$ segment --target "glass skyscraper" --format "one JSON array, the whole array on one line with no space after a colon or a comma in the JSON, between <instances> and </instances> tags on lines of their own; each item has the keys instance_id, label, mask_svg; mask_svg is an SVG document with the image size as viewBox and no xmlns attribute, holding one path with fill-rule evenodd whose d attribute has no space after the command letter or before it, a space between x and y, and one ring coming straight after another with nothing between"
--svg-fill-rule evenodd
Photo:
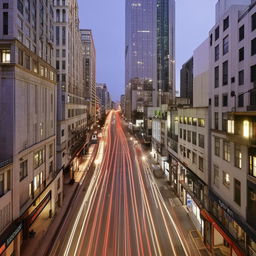
<instances>
[{"instance_id":1,"label":"glass skyscraper","mask_svg":"<svg viewBox=\"0 0 256 256\"><path fill-rule=\"evenodd\" d=\"M126 85L126 117L130 120L142 119L145 107L158 106L161 102L159 99L159 91L163 96L163 93L169 92L173 93L174 85L174 22L175 4L174 0L126 0L126 36L125 53L126 75L125 81Z\"/></svg>"}]
</instances>

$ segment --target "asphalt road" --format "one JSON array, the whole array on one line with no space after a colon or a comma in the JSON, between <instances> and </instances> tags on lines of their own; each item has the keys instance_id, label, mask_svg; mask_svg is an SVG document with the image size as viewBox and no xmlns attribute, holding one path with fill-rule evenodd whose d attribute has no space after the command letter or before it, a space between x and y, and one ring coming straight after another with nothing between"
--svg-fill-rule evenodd
<instances>
[{"instance_id":1,"label":"asphalt road","mask_svg":"<svg viewBox=\"0 0 256 256\"><path fill-rule=\"evenodd\" d=\"M164 200L155 182L152 172L148 167L147 160L142 154L140 146L132 139L126 136L123 129L121 120L117 112L112 111L108 116L100 141L98 153L95 161L96 167L91 181L87 190L81 197L81 201L77 207L73 209L73 217L66 228L55 255L62 255L109 256L164 255L175 255L179 256L190 255L185 242L165 204Z\"/></svg>"}]
</instances>

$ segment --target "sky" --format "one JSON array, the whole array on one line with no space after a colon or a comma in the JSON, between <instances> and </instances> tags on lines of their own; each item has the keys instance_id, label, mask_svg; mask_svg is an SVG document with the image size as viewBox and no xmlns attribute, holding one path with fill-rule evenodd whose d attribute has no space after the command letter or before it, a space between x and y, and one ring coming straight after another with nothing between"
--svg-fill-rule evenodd
<instances>
[{"instance_id":1,"label":"sky","mask_svg":"<svg viewBox=\"0 0 256 256\"><path fill-rule=\"evenodd\" d=\"M108 86L113 101L120 101L120 95L124 93L125 64L124 60L125 38L125 0L78 0L79 8L80 28L92 29L93 33L96 50L96 81L99 83L106 83ZM179 92L180 74L180 67L193 55L193 51L208 37L208 32L214 24L215 16L215 5L218 0L176 0L176 88Z\"/></svg>"}]
</instances>

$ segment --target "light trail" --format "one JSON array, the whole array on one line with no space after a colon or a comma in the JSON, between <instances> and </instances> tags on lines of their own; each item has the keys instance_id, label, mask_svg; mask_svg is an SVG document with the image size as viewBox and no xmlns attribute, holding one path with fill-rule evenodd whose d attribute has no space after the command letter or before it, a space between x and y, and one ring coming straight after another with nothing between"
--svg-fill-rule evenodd
<instances>
[{"instance_id":1,"label":"light trail","mask_svg":"<svg viewBox=\"0 0 256 256\"><path fill-rule=\"evenodd\" d=\"M145 256L183 255L187 256L191 255L187 252L187 245L183 241L184 238L167 208L167 207L150 169L147 162L142 156L137 143L134 145L133 141L126 137L121 122L119 115L111 111L107 118L100 142L96 158L96 167L85 195L83 195L82 201L74 220L73 225L68 236L66 247L64 247L63 254L58 255L71 256L75 255L96 256L100 255L105 256L117 256L121 255L128 256L134 256L138 255ZM177 246L182 248L178 253ZM174 239L174 231L176 239Z\"/></svg>"}]
</instances>

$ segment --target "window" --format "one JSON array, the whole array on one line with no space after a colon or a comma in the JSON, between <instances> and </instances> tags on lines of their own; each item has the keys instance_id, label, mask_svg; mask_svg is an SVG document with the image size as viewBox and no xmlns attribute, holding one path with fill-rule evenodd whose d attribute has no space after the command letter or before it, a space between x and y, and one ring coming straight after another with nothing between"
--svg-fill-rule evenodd
<instances>
[{"instance_id":1,"label":"window","mask_svg":"<svg viewBox=\"0 0 256 256\"><path fill-rule=\"evenodd\" d=\"M225 61L223 64L223 86L228 84L228 61Z\"/></svg>"},{"instance_id":2,"label":"window","mask_svg":"<svg viewBox=\"0 0 256 256\"><path fill-rule=\"evenodd\" d=\"M204 161L202 157L200 155L199 157L199 170L204 171Z\"/></svg>"},{"instance_id":3,"label":"window","mask_svg":"<svg viewBox=\"0 0 256 256\"><path fill-rule=\"evenodd\" d=\"M239 79L239 85L243 85L244 83L244 70L239 71L239 75L238 73Z\"/></svg>"},{"instance_id":4,"label":"window","mask_svg":"<svg viewBox=\"0 0 256 256\"><path fill-rule=\"evenodd\" d=\"M236 143L234 147L235 155L235 165L236 167L241 169L242 167L242 153L241 146L237 144Z\"/></svg>"},{"instance_id":5,"label":"window","mask_svg":"<svg viewBox=\"0 0 256 256\"><path fill-rule=\"evenodd\" d=\"M3 12L3 35L8 35L8 12Z\"/></svg>"},{"instance_id":6,"label":"window","mask_svg":"<svg viewBox=\"0 0 256 256\"><path fill-rule=\"evenodd\" d=\"M228 117L226 112L223 113L222 111L222 131L227 132L227 117Z\"/></svg>"},{"instance_id":7,"label":"window","mask_svg":"<svg viewBox=\"0 0 256 256\"><path fill-rule=\"evenodd\" d=\"M66 43L66 27L62 27L62 45L65 45Z\"/></svg>"},{"instance_id":8,"label":"window","mask_svg":"<svg viewBox=\"0 0 256 256\"><path fill-rule=\"evenodd\" d=\"M219 106L219 95L215 95L214 98L214 106L217 107Z\"/></svg>"},{"instance_id":9,"label":"window","mask_svg":"<svg viewBox=\"0 0 256 256\"><path fill-rule=\"evenodd\" d=\"M66 68L66 62L64 61L62 61L62 70L65 70Z\"/></svg>"},{"instance_id":10,"label":"window","mask_svg":"<svg viewBox=\"0 0 256 256\"><path fill-rule=\"evenodd\" d=\"M27 160L20 163L20 181L21 181L28 176L28 162Z\"/></svg>"},{"instance_id":11,"label":"window","mask_svg":"<svg viewBox=\"0 0 256 256\"><path fill-rule=\"evenodd\" d=\"M10 63L11 59L10 50L8 49L3 49L1 52L1 62L4 63Z\"/></svg>"},{"instance_id":12,"label":"window","mask_svg":"<svg viewBox=\"0 0 256 256\"><path fill-rule=\"evenodd\" d=\"M215 41L219 39L219 25L215 30Z\"/></svg>"},{"instance_id":13,"label":"window","mask_svg":"<svg viewBox=\"0 0 256 256\"><path fill-rule=\"evenodd\" d=\"M66 82L66 75L64 74L62 74L62 82Z\"/></svg>"},{"instance_id":14,"label":"window","mask_svg":"<svg viewBox=\"0 0 256 256\"><path fill-rule=\"evenodd\" d=\"M26 54L25 55L25 68L29 70L30 70L30 56Z\"/></svg>"},{"instance_id":15,"label":"window","mask_svg":"<svg viewBox=\"0 0 256 256\"><path fill-rule=\"evenodd\" d=\"M225 31L229 26L229 17L228 17L224 19L223 24L223 31Z\"/></svg>"},{"instance_id":16,"label":"window","mask_svg":"<svg viewBox=\"0 0 256 256\"><path fill-rule=\"evenodd\" d=\"M251 42L251 54L252 56L256 54L256 38L254 38Z\"/></svg>"},{"instance_id":17,"label":"window","mask_svg":"<svg viewBox=\"0 0 256 256\"><path fill-rule=\"evenodd\" d=\"M218 44L215 48L215 61L218 61L219 59L219 46Z\"/></svg>"},{"instance_id":18,"label":"window","mask_svg":"<svg viewBox=\"0 0 256 256\"><path fill-rule=\"evenodd\" d=\"M256 178L256 156L252 156L252 154L249 158L249 166L250 164L249 169L249 175L250 175Z\"/></svg>"},{"instance_id":19,"label":"window","mask_svg":"<svg viewBox=\"0 0 256 256\"><path fill-rule=\"evenodd\" d=\"M239 30L239 41L243 40L244 38L244 25L240 27Z\"/></svg>"},{"instance_id":20,"label":"window","mask_svg":"<svg viewBox=\"0 0 256 256\"><path fill-rule=\"evenodd\" d=\"M53 161L51 161L49 165L49 173L52 173L53 171Z\"/></svg>"},{"instance_id":21,"label":"window","mask_svg":"<svg viewBox=\"0 0 256 256\"><path fill-rule=\"evenodd\" d=\"M228 126L227 129L228 133L233 134L234 134L234 120L228 120L227 125Z\"/></svg>"},{"instance_id":22,"label":"window","mask_svg":"<svg viewBox=\"0 0 256 256\"><path fill-rule=\"evenodd\" d=\"M213 182L216 187L219 187L219 167L216 165L214 165L214 177Z\"/></svg>"},{"instance_id":23,"label":"window","mask_svg":"<svg viewBox=\"0 0 256 256\"><path fill-rule=\"evenodd\" d=\"M60 27L58 26L56 26L56 45L59 45L60 43Z\"/></svg>"},{"instance_id":24,"label":"window","mask_svg":"<svg viewBox=\"0 0 256 256\"><path fill-rule=\"evenodd\" d=\"M230 162L230 143L227 141L223 141L223 159L229 162Z\"/></svg>"},{"instance_id":25,"label":"window","mask_svg":"<svg viewBox=\"0 0 256 256\"><path fill-rule=\"evenodd\" d=\"M192 117L189 117L188 120L188 124L191 125L192 123Z\"/></svg>"},{"instance_id":26,"label":"window","mask_svg":"<svg viewBox=\"0 0 256 256\"><path fill-rule=\"evenodd\" d=\"M216 156L220 156L220 138L216 137L215 137L214 141L215 139L214 143L215 141L214 145L215 153Z\"/></svg>"},{"instance_id":27,"label":"window","mask_svg":"<svg viewBox=\"0 0 256 256\"><path fill-rule=\"evenodd\" d=\"M59 63L60 63L57 59L56 64L56 69L59 69L60 67Z\"/></svg>"},{"instance_id":28,"label":"window","mask_svg":"<svg viewBox=\"0 0 256 256\"><path fill-rule=\"evenodd\" d=\"M252 65L254 66L251 66L251 82L255 82L256 80L256 65Z\"/></svg>"},{"instance_id":29,"label":"window","mask_svg":"<svg viewBox=\"0 0 256 256\"><path fill-rule=\"evenodd\" d=\"M0 176L0 197L1 197L5 194L4 181L4 173L1 173Z\"/></svg>"},{"instance_id":30,"label":"window","mask_svg":"<svg viewBox=\"0 0 256 256\"><path fill-rule=\"evenodd\" d=\"M229 48L229 40L227 35L223 40L223 54L224 56L227 52L228 54Z\"/></svg>"},{"instance_id":31,"label":"window","mask_svg":"<svg viewBox=\"0 0 256 256\"><path fill-rule=\"evenodd\" d=\"M63 128L61 133L63 138L64 134L64 129Z\"/></svg>"},{"instance_id":32,"label":"window","mask_svg":"<svg viewBox=\"0 0 256 256\"><path fill-rule=\"evenodd\" d=\"M9 8L9 4L7 3L3 3L3 9L8 9Z\"/></svg>"},{"instance_id":33,"label":"window","mask_svg":"<svg viewBox=\"0 0 256 256\"><path fill-rule=\"evenodd\" d=\"M66 50L64 48L62 51L62 57L65 58L66 56Z\"/></svg>"},{"instance_id":34,"label":"window","mask_svg":"<svg viewBox=\"0 0 256 256\"><path fill-rule=\"evenodd\" d=\"M198 126L201 127L205 127L205 119L203 118L199 118L198 121Z\"/></svg>"},{"instance_id":35,"label":"window","mask_svg":"<svg viewBox=\"0 0 256 256\"><path fill-rule=\"evenodd\" d=\"M49 157L50 159L53 155L53 144L49 145Z\"/></svg>"},{"instance_id":36,"label":"window","mask_svg":"<svg viewBox=\"0 0 256 256\"><path fill-rule=\"evenodd\" d=\"M197 154L194 152L192 152L192 162L193 164L197 164Z\"/></svg>"},{"instance_id":37,"label":"window","mask_svg":"<svg viewBox=\"0 0 256 256\"><path fill-rule=\"evenodd\" d=\"M254 13L251 17L251 27L252 29L251 28L252 31L255 30L256 26L256 13Z\"/></svg>"},{"instance_id":38,"label":"window","mask_svg":"<svg viewBox=\"0 0 256 256\"><path fill-rule=\"evenodd\" d=\"M193 126L197 126L197 118L193 118L192 120L192 124Z\"/></svg>"},{"instance_id":39,"label":"window","mask_svg":"<svg viewBox=\"0 0 256 256\"><path fill-rule=\"evenodd\" d=\"M66 10L63 9L62 12L62 22L66 22Z\"/></svg>"},{"instance_id":40,"label":"window","mask_svg":"<svg viewBox=\"0 0 256 256\"><path fill-rule=\"evenodd\" d=\"M236 179L234 179L234 200L240 207L241 203L241 182Z\"/></svg>"},{"instance_id":41,"label":"window","mask_svg":"<svg viewBox=\"0 0 256 256\"><path fill-rule=\"evenodd\" d=\"M219 86L219 66L218 66L216 67L215 68L215 73L214 71L215 79L215 88L218 88Z\"/></svg>"},{"instance_id":42,"label":"window","mask_svg":"<svg viewBox=\"0 0 256 256\"><path fill-rule=\"evenodd\" d=\"M210 38L210 46L212 46L213 36L211 33Z\"/></svg>"},{"instance_id":43,"label":"window","mask_svg":"<svg viewBox=\"0 0 256 256\"><path fill-rule=\"evenodd\" d=\"M60 57L60 50L58 48L56 51L56 56L57 58Z\"/></svg>"},{"instance_id":44,"label":"window","mask_svg":"<svg viewBox=\"0 0 256 256\"><path fill-rule=\"evenodd\" d=\"M225 185L228 189L230 186L230 174L224 171L223 172L223 185Z\"/></svg>"},{"instance_id":45,"label":"window","mask_svg":"<svg viewBox=\"0 0 256 256\"><path fill-rule=\"evenodd\" d=\"M204 135L199 134L198 136L199 142L199 147L204 148Z\"/></svg>"},{"instance_id":46,"label":"window","mask_svg":"<svg viewBox=\"0 0 256 256\"><path fill-rule=\"evenodd\" d=\"M214 119L215 129L218 130L219 128L219 114L220 113L216 112L214 114Z\"/></svg>"},{"instance_id":47,"label":"window","mask_svg":"<svg viewBox=\"0 0 256 256\"><path fill-rule=\"evenodd\" d=\"M195 146L197 143L197 136L196 132L192 132L192 142Z\"/></svg>"},{"instance_id":48,"label":"window","mask_svg":"<svg viewBox=\"0 0 256 256\"><path fill-rule=\"evenodd\" d=\"M238 107L244 107L244 94L242 94L238 96Z\"/></svg>"},{"instance_id":49,"label":"window","mask_svg":"<svg viewBox=\"0 0 256 256\"><path fill-rule=\"evenodd\" d=\"M22 66L23 66L23 51L20 49L18 49L18 64Z\"/></svg>"},{"instance_id":50,"label":"window","mask_svg":"<svg viewBox=\"0 0 256 256\"><path fill-rule=\"evenodd\" d=\"M187 158L190 159L191 159L191 150L189 149L187 149Z\"/></svg>"},{"instance_id":51,"label":"window","mask_svg":"<svg viewBox=\"0 0 256 256\"><path fill-rule=\"evenodd\" d=\"M182 129L180 129L180 139L182 139Z\"/></svg>"},{"instance_id":52,"label":"window","mask_svg":"<svg viewBox=\"0 0 256 256\"><path fill-rule=\"evenodd\" d=\"M222 97L222 103L223 107L229 106L228 105L228 95L226 94L225 93Z\"/></svg>"},{"instance_id":53,"label":"window","mask_svg":"<svg viewBox=\"0 0 256 256\"><path fill-rule=\"evenodd\" d=\"M245 120L244 122L243 120L243 135L245 138L249 138L250 132L250 125L249 121Z\"/></svg>"},{"instance_id":54,"label":"window","mask_svg":"<svg viewBox=\"0 0 256 256\"><path fill-rule=\"evenodd\" d=\"M34 154L34 169L38 168L40 166L44 163L44 149L42 149L40 150Z\"/></svg>"},{"instance_id":55,"label":"window","mask_svg":"<svg viewBox=\"0 0 256 256\"><path fill-rule=\"evenodd\" d=\"M186 140L186 130L184 128L183 133L183 139Z\"/></svg>"},{"instance_id":56,"label":"window","mask_svg":"<svg viewBox=\"0 0 256 256\"><path fill-rule=\"evenodd\" d=\"M191 131L187 131L187 141L190 142L191 142Z\"/></svg>"},{"instance_id":57,"label":"window","mask_svg":"<svg viewBox=\"0 0 256 256\"><path fill-rule=\"evenodd\" d=\"M243 47L239 49L239 60L240 62L244 60L244 47Z\"/></svg>"}]
</instances>

